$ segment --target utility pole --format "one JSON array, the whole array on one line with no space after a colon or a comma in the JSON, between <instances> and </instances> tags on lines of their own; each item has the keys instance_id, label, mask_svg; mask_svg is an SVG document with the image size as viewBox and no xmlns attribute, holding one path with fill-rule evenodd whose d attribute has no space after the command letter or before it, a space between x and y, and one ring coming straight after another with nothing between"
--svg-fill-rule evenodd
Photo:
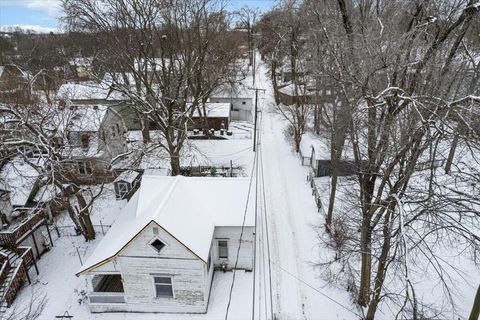
<instances>
[{"instance_id":1,"label":"utility pole","mask_svg":"<svg viewBox=\"0 0 480 320\"><path fill-rule=\"evenodd\" d=\"M255 90L255 106L254 123L254 127L253 146L253 152L256 152L257 131L257 125L258 107L258 91L262 91L265 92L265 89L257 88L251 88L249 89Z\"/></svg>"},{"instance_id":2,"label":"utility pole","mask_svg":"<svg viewBox=\"0 0 480 320\"><path fill-rule=\"evenodd\" d=\"M258 89L255 89L255 105L254 124L254 128L253 147L253 152L256 152L257 128L257 124L258 106Z\"/></svg>"}]
</instances>

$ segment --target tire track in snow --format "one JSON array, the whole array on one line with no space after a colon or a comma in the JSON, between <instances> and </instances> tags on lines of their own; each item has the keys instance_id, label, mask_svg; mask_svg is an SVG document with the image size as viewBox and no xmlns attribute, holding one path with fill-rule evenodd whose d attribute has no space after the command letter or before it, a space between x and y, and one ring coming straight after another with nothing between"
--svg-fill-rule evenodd
<instances>
[{"instance_id":1,"label":"tire track in snow","mask_svg":"<svg viewBox=\"0 0 480 320\"><path fill-rule=\"evenodd\" d=\"M285 163L282 158L282 148L287 148L283 133L283 121L277 120L271 106L270 110L264 110L262 121L267 122L269 130L262 132L262 146L266 152L264 153L270 160L266 169L266 192L274 241L272 241L273 253L272 260L303 279L303 247L297 234L298 230L295 219L295 213L291 201L293 199L291 186L285 174L289 168L290 163ZM279 319L289 319L308 318L305 312L306 296L301 285L278 270L274 270L277 296L276 313ZM295 299L291 299L292 295L292 288L295 288ZM276 120L276 128L272 123ZM295 300L295 305L291 304Z\"/></svg>"}]
</instances>

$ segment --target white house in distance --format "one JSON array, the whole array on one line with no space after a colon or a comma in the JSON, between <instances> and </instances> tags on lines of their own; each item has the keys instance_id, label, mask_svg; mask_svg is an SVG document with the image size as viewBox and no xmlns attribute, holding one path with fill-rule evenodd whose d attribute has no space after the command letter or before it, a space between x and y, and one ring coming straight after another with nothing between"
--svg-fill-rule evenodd
<instances>
[{"instance_id":1,"label":"white house in distance","mask_svg":"<svg viewBox=\"0 0 480 320\"><path fill-rule=\"evenodd\" d=\"M252 270L253 264L254 218L254 201L248 201L249 178L196 178L179 176L173 177L143 175L140 189L133 196L117 219L115 223L77 274L87 276L89 305L92 312L155 312L178 313L206 313L209 301L214 269L233 269L237 260L237 251L240 245L237 269Z\"/></svg>"},{"instance_id":2,"label":"white house in distance","mask_svg":"<svg viewBox=\"0 0 480 320\"><path fill-rule=\"evenodd\" d=\"M242 84L235 87L225 86L214 91L210 96L210 102L215 103L229 103L231 106L231 110L230 114L231 120L240 121L247 121L251 122L253 118L252 111L253 113L253 90L249 89L244 85Z\"/></svg>"}]
</instances>

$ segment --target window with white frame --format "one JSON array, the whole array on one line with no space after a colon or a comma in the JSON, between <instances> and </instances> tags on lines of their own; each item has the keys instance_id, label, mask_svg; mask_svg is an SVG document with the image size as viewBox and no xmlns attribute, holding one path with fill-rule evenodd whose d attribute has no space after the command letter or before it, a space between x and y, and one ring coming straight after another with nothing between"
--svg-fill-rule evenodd
<instances>
[{"instance_id":1,"label":"window with white frame","mask_svg":"<svg viewBox=\"0 0 480 320\"><path fill-rule=\"evenodd\" d=\"M154 276L153 279L154 280L155 294L157 298L173 298L173 288L172 277L166 276Z\"/></svg>"},{"instance_id":2,"label":"window with white frame","mask_svg":"<svg viewBox=\"0 0 480 320\"><path fill-rule=\"evenodd\" d=\"M228 240L218 240L218 257L221 259L228 259Z\"/></svg>"},{"instance_id":3,"label":"window with white frame","mask_svg":"<svg viewBox=\"0 0 480 320\"><path fill-rule=\"evenodd\" d=\"M92 172L92 167L90 161L77 161L76 163L77 167L77 171L78 173L83 175L86 174L91 174Z\"/></svg>"}]
</instances>

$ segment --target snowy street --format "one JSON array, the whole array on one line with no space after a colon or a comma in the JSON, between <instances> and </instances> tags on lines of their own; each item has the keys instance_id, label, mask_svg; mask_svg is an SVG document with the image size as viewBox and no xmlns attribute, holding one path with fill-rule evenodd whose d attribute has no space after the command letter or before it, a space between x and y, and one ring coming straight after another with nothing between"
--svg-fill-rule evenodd
<instances>
[{"instance_id":1,"label":"snowy street","mask_svg":"<svg viewBox=\"0 0 480 320\"><path fill-rule=\"evenodd\" d=\"M325 283L317 277L318 271L312 265L318 255L319 245L315 229L323 224L323 217L318 213L307 179L308 172L307 167L302 167L299 159L295 154L293 148L288 142L284 133L286 122L276 110L271 83L266 76L267 72L264 64L259 64L258 69L257 87L266 89L264 100L258 104L262 107L260 118L261 152L264 172L267 214L271 249L274 315L278 319L354 319L358 317L346 308L352 309L348 295L330 287L324 287ZM320 292L328 294L330 298L323 296ZM338 305L334 300L346 307Z\"/></svg>"}]
</instances>

